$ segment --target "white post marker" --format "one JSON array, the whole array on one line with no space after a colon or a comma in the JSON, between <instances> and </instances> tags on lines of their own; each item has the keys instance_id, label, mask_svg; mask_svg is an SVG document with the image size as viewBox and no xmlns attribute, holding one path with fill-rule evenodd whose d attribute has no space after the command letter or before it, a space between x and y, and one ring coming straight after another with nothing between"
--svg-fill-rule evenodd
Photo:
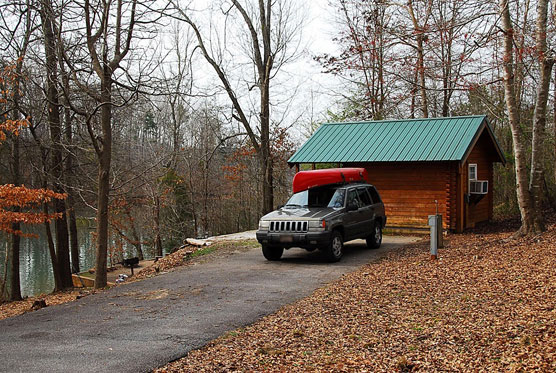
<instances>
[{"instance_id":1,"label":"white post marker","mask_svg":"<svg viewBox=\"0 0 556 373\"><path fill-rule=\"evenodd\" d=\"M430 227L430 253L432 261L438 259L438 247L443 247L442 226L442 215L438 214L438 202L439 201L435 200L436 210L436 215L428 215L428 224Z\"/></svg>"}]
</instances>

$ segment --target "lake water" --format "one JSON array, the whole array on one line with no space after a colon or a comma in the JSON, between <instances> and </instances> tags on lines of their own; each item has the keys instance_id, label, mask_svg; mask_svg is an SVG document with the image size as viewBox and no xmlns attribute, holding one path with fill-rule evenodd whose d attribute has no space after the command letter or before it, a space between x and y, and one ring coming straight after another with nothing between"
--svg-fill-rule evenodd
<instances>
[{"instance_id":1,"label":"lake water","mask_svg":"<svg viewBox=\"0 0 556 373\"><path fill-rule=\"evenodd\" d=\"M53 292L54 282L51 263L44 226L35 226L24 231L37 234L38 238L21 238L20 261L20 276L22 297ZM80 270L85 270L94 267L95 263L95 249L91 234L95 229L93 224L88 224L88 220L79 220L78 229L79 255ZM3 276L6 250L8 243L5 234L0 234L0 276ZM135 256L135 251L128 245L124 244L124 251ZM149 257L148 253L144 253L146 257Z\"/></svg>"}]
</instances>

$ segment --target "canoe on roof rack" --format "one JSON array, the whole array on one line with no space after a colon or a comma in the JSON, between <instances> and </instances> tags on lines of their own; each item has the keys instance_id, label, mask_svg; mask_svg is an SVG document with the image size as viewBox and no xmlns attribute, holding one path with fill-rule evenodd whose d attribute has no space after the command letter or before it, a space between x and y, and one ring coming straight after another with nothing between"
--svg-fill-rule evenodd
<instances>
[{"instance_id":1,"label":"canoe on roof rack","mask_svg":"<svg viewBox=\"0 0 556 373\"><path fill-rule=\"evenodd\" d=\"M294 176L293 183L293 193L295 193L312 188L329 184L361 182L368 182L367 171L363 168L334 168L330 169L324 169L304 171L300 171Z\"/></svg>"}]
</instances>

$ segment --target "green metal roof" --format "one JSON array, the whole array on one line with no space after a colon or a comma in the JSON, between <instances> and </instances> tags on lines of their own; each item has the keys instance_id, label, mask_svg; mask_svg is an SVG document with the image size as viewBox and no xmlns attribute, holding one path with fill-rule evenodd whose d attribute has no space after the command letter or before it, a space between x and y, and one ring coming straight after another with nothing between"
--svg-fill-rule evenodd
<instances>
[{"instance_id":1,"label":"green metal roof","mask_svg":"<svg viewBox=\"0 0 556 373\"><path fill-rule=\"evenodd\" d=\"M486 129L490 135L501 161L506 162L485 115L475 116L397 120L333 123L324 123L301 148L289 159L287 163L339 163L362 162L394 162L427 161L461 161L465 159L479 135Z\"/></svg>"}]
</instances>

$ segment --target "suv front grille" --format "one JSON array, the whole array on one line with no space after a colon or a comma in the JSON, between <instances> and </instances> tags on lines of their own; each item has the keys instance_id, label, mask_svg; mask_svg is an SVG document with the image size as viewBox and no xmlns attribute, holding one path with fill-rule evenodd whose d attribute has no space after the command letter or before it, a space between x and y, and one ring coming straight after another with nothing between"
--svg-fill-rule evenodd
<instances>
[{"instance_id":1,"label":"suv front grille","mask_svg":"<svg viewBox=\"0 0 556 373\"><path fill-rule=\"evenodd\" d=\"M308 232L308 221L270 221L270 232Z\"/></svg>"}]
</instances>

